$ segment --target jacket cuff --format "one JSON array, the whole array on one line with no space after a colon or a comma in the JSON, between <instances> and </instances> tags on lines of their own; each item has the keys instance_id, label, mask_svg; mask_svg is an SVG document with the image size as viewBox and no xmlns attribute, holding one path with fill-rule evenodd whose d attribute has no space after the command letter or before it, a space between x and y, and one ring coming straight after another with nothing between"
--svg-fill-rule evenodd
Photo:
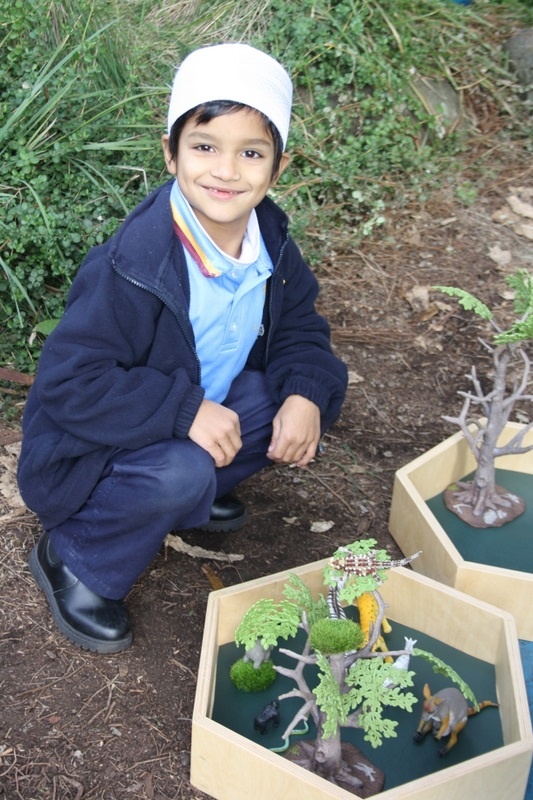
<instances>
[{"instance_id":1,"label":"jacket cuff","mask_svg":"<svg viewBox=\"0 0 533 800\"><path fill-rule=\"evenodd\" d=\"M182 439L187 438L191 426L195 418L202 401L205 393L203 388L194 384L180 406L173 428L173 437Z\"/></svg>"},{"instance_id":2,"label":"jacket cuff","mask_svg":"<svg viewBox=\"0 0 533 800\"><path fill-rule=\"evenodd\" d=\"M281 403L291 395L298 395L303 397L317 405L322 416L328 408L331 399L329 392L324 391L323 387L302 376L292 376L284 382L280 395Z\"/></svg>"}]
</instances>

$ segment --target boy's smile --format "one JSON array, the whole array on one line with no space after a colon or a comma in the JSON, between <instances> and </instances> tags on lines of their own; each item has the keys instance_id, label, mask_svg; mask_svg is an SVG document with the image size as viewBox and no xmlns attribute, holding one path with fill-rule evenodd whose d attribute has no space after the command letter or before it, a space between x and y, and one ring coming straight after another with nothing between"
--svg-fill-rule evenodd
<instances>
[{"instance_id":1,"label":"boy's smile","mask_svg":"<svg viewBox=\"0 0 533 800\"><path fill-rule=\"evenodd\" d=\"M203 227L218 246L230 255L238 257L251 211L259 204L288 163L288 155L283 155L278 174L273 176L274 152L274 143L261 115L252 109L241 110L215 117L207 123L198 124L196 117L189 119L184 126L179 141L177 159L172 159L169 154L167 137L162 137L167 167L172 174L176 175L180 188Z\"/></svg>"}]
</instances>

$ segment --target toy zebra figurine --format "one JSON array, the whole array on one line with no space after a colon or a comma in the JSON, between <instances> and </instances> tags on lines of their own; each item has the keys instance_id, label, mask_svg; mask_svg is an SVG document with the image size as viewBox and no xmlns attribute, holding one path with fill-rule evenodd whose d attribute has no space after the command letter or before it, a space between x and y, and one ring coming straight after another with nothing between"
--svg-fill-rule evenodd
<instances>
[{"instance_id":1,"label":"toy zebra figurine","mask_svg":"<svg viewBox=\"0 0 533 800\"><path fill-rule=\"evenodd\" d=\"M346 619L346 614L339 600L339 592L344 586L348 578L347 574L345 577L339 580L335 581L335 583L331 585L328 592L327 601L329 613L331 619Z\"/></svg>"},{"instance_id":2,"label":"toy zebra figurine","mask_svg":"<svg viewBox=\"0 0 533 800\"><path fill-rule=\"evenodd\" d=\"M372 550L365 554L357 554L345 548L346 555L335 555L329 559L329 566L334 569L357 577L372 576L379 584L383 583L378 571L407 565L421 554L422 550L410 556L395 560L391 559L377 559L377 551Z\"/></svg>"}]
</instances>

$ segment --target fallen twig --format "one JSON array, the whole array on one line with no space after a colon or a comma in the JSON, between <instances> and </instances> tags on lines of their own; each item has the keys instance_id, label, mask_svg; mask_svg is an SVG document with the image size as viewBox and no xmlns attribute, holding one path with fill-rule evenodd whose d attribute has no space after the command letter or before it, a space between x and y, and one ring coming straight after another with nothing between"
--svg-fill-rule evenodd
<instances>
[{"instance_id":1,"label":"fallen twig","mask_svg":"<svg viewBox=\"0 0 533 800\"><path fill-rule=\"evenodd\" d=\"M179 552L184 553L194 558L204 558L221 561L233 562L243 560L244 556L240 554L229 554L208 550L198 546L189 545L178 536L174 534L168 534L164 542L165 546L169 546Z\"/></svg>"}]
</instances>

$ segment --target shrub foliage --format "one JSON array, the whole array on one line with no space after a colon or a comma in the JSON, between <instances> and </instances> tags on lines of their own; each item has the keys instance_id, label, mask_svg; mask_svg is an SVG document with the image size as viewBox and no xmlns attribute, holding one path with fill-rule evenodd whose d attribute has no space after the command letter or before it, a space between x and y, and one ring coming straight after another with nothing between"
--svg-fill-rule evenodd
<instances>
[{"instance_id":1,"label":"shrub foliage","mask_svg":"<svg viewBox=\"0 0 533 800\"><path fill-rule=\"evenodd\" d=\"M474 87L512 128L520 130L520 108L501 44L507 31L532 23L530 6L515 0L500 3L481 0L469 8L444 0L306 0L296 3L272 0L246 5L233 0L184 0L179 4L161 0L14 0L5 5L0 36L3 57L0 66L0 153L3 168L0 189L0 322L3 332L0 361L31 372L35 369L42 338L31 333L61 314L71 279L88 249L108 237L137 202L161 181L164 169L159 147L168 90L175 66L187 52L200 45L227 40L247 40L279 57L291 71L295 85L294 119L289 147L295 157L276 192L293 219L293 225L307 257L314 260L332 228L362 237L382 222L390 202L402 202L410 193L423 192L453 167L453 156L463 145L465 134L444 129L439 113L428 107L415 89L415 77L447 79L457 89ZM307 244L303 231L314 233Z\"/></svg>"}]
</instances>

